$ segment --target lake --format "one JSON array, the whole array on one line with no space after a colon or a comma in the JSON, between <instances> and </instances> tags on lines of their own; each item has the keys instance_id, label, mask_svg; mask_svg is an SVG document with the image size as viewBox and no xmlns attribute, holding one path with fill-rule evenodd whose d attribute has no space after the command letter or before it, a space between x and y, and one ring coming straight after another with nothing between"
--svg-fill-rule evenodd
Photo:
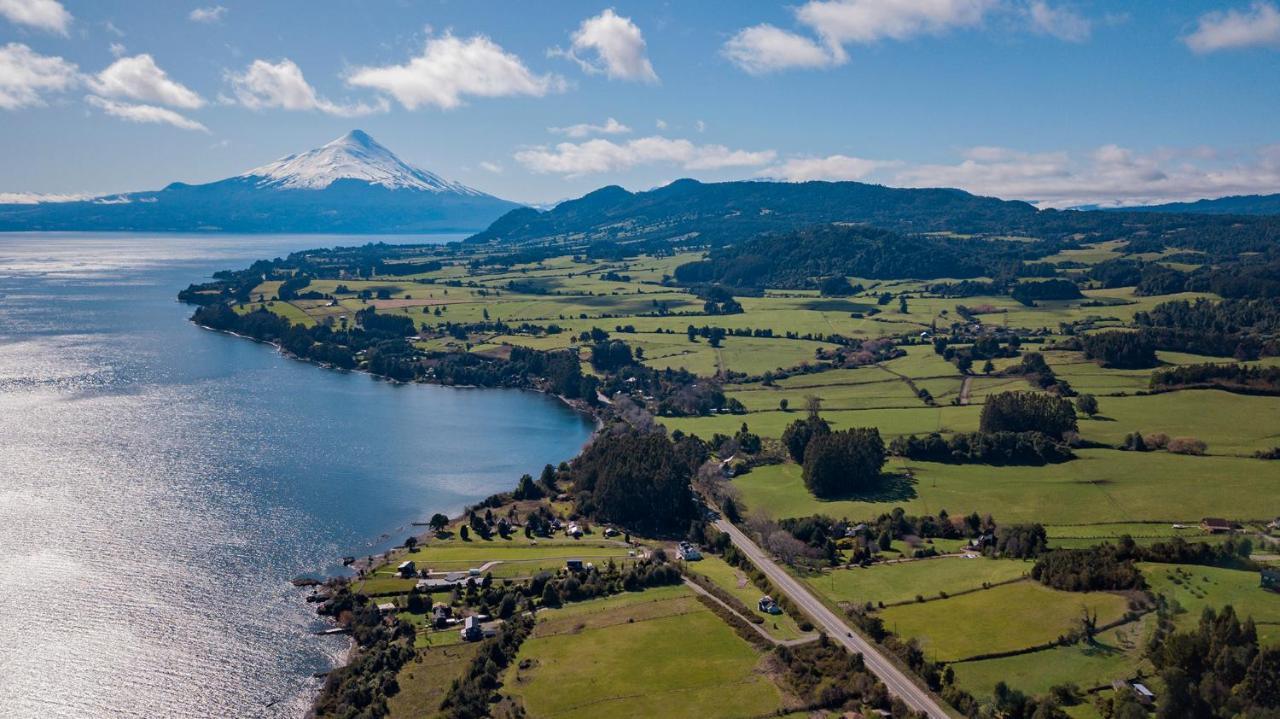
<instances>
[{"instance_id":1,"label":"lake","mask_svg":"<svg viewBox=\"0 0 1280 719\"><path fill-rule=\"evenodd\" d=\"M0 237L0 717L251 717L302 716L318 683L311 675L330 668L345 655L347 640L312 636L319 625L302 592L287 582L297 575L335 570L339 557L379 551L415 531L411 524L513 486L520 475L572 457L591 434L591 422L551 397L529 392L399 385L290 360L269 346L200 329L187 321L193 308L175 302L177 291L212 274L308 247L361 244L371 239L327 236L162 236L43 234ZM418 236L377 241L432 241Z\"/></svg>"}]
</instances>

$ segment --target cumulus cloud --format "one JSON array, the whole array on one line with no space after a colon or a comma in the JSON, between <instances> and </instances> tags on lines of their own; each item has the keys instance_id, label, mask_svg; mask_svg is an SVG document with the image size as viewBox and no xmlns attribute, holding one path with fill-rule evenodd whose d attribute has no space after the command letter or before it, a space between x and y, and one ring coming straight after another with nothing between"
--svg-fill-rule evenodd
<instances>
[{"instance_id":1,"label":"cumulus cloud","mask_svg":"<svg viewBox=\"0 0 1280 719\"><path fill-rule=\"evenodd\" d=\"M598 134L625 134L631 132L631 128L619 122L610 116L605 123L599 125L587 123L582 123L561 127L549 127L548 131L557 134L562 134L576 139Z\"/></svg>"},{"instance_id":2,"label":"cumulus cloud","mask_svg":"<svg viewBox=\"0 0 1280 719\"><path fill-rule=\"evenodd\" d=\"M108 115L135 123L166 124L183 129L209 132L204 125L167 108L151 105L120 102L94 95L85 97L88 103L102 110Z\"/></svg>"},{"instance_id":3,"label":"cumulus cloud","mask_svg":"<svg viewBox=\"0 0 1280 719\"><path fill-rule=\"evenodd\" d=\"M193 9L188 16L191 21L196 22L210 24L219 22L224 18L228 11L226 7L218 5Z\"/></svg>"},{"instance_id":4,"label":"cumulus cloud","mask_svg":"<svg viewBox=\"0 0 1280 719\"><path fill-rule=\"evenodd\" d=\"M66 36L73 17L58 0L0 0L0 14L11 22L61 34Z\"/></svg>"},{"instance_id":5,"label":"cumulus cloud","mask_svg":"<svg viewBox=\"0 0 1280 719\"><path fill-rule=\"evenodd\" d=\"M508 52L485 36L479 35L464 39L447 34L428 39L422 53L401 65L357 68L348 75L346 81L351 86L371 88L389 94L409 110L431 104L446 110L463 105L465 97L543 96L550 92L562 90L565 82L555 75L537 75L530 71L518 56Z\"/></svg>"},{"instance_id":6,"label":"cumulus cloud","mask_svg":"<svg viewBox=\"0 0 1280 719\"><path fill-rule=\"evenodd\" d=\"M958 187L978 194L1031 201L1042 207L1066 207L1090 204L1121 206L1152 204L1238 194L1270 193L1280 191L1280 146L1269 146L1243 155L1225 158L1204 148L1164 149L1144 153L1114 145L1105 145L1078 157L1066 152L1028 152L996 147L981 147L968 150L956 164L927 164L904 167L886 179L891 184L914 187Z\"/></svg>"},{"instance_id":7,"label":"cumulus cloud","mask_svg":"<svg viewBox=\"0 0 1280 719\"><path fill-rule=\"evenodd\" d=\"M1247 11L1234 9L1206 13L1199 18L1196 29L1182 40L1193 51L1202 54L1221 50L1265 46L1280 47L1280 11L1275 4L1259 0L1251 5Z\"/></svg>"},{"instance_id":8,"label":"cumulus cloud","mask_svg":"<svg viewBox=\"0 0 1280 719\"><path fill-rule=\"evenodd\" d=\"M196 109L206 104L203 98L185 86L171 79L155 62L151 55L145 53L131 57L122 57L96 75L87 79L87 83L97 96L121 98L186 109Z\"/></svg>"},{"instance_id":9,"label":"cumulus cloud","mask_svg":"<svg viewBox=\"0 0 1280 719\"><path fill-rule=\"evenodd\" d=\"M482 161L478 164L480 168L488 172L495 174L501 174L504 172L504 168L500 164L487 161Z\"/></svg>"},{"instance_id":10,"label":"cumulus cloud","mask_svg":"<svg viewBox=\"0 0 1280 719\"><path fill-rule=\"evenodd\" d=\"M843 62L845 58L842 50L835 50L820 44L809 37L786 31L769 24L763 24L743 29L726 42L721 51L724 56L746 72L756 75L796 68L823 68Z\"/></svg>"},{"instance_id":11,"label":"cumulus cloud","mask_svg":"<svg viewBox=\"0 0 1280 719\"><path fill-rule=\"evenodd\" d=\"M57 56L45 56L34 52L26 44L10 43L0 47L0 109L11 110L45 104L44 96L49 93L65 91L75 86L78 82L77 66Z\"/></svg>"},{"instance_id":12,"label":"cumulus cloud","mask_svg":"<svg viewBox=\"0 0 1280 719\"><path fill-rule=\"evenodd\" d=\"M730 149L722 145L699 145L685 139L671 139L659 136L649 136L620 143L606 139L598 138L579 143L561 142L553 147L540 146L518 151L514 157L521 165L536 173L560 174L569 177L625 170L644 165L674 165L686 170L711 170L741 167L755 167L771 163L777 155L773 150L751 151Z\"/></svg>"},{"instance_id":13,"label":"cumulus cloud","mask_svg":"<svg viewBox=\"0 0 1280 719\"><path fill-rule=\"evenodd\" d=\"M568 51L553 49L550 54L571 58L587 73L604 73L611 79L651 82L658 82L658 77L647 55L646 43L640 30L630 18L619 16L611 9L607 9L599 15L584 20L572 36L572 44Z\"/></svg>"},{"instance_id":14,"label":"cumulus cloud","mask_svg":"<svg viewBox=\"0 0 1280 719\"><path fill-rule=\"evenodd\" d=\"M775 178L795 182L801 182L817 180L836 181L859 180L865 179L878 170L900 164L893 161L875 160L836 154L824 157L794 158L760 171L757 176Z\"/></svg>"},{"instance_id":15,"label":"cumulus cloud","mask_svg":"<svg viewBox=\"0 0 1280 719\"><path fill-rule=\"evenodd\" d=\"M333 102L318 95L314 89L306 80L300 68L293 62L286 58L277 63L257 59L241 73L228 73L227 78L237 102L245 107L254 110L273 108L300 111L317 111L341 117L358 117L388 110L388 105L385 100L372 104L359 103L343 104Z\"/></svg>"},{"instance_id":16,"label":"cumulus cloud","mask_svg":"<svg viewBox=\"0 0 1280 719\"><path fill-rule=\"evenodd\" d=\"M768 24L746 28L733 36L722 49L723 54L746 72L758 74L796 68L819 68L845 64L848 60L845 46L849 44L869 44L884 40L904 40L923 35L940 35L952 29L979 26L989 12L998 6L997 0L810 0L793 10L797 21L817 38L784 30Z\"/></svg>"},{"instance_id":17,"label":"cumulus cloud","mask_svg":"<svg viewBox=\"0 0 1280 719\"><path fill-rule=\"evenodd\" d=\"M987 13L997 5L996 0L811 0L796 10L797 20L814 30L829 46L838 47L848 43L867 44L886 39L904 40L921 35L937 35L952 29L979 25Z\"/></svg>"},{"instance_id":18,"label":"cumulus cloud","mask_svg":"<svg viewBox=\"0 0 1280 719\"><path fill-rule=\"evenodd\" d=\"M1037 33L1049 35L1068 42L1082 42L1088 40L1092 31L1092 22L1068 7L1054 7L1043 0L1032 0L1027 9L1027 13L1032 29Z\"/></svg>"}]
</instances>

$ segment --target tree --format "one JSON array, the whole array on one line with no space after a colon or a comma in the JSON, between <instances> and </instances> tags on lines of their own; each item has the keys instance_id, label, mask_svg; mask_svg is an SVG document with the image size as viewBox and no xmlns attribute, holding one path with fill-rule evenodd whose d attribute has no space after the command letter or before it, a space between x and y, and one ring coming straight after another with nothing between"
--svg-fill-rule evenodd
<instances>
[{"instance_id":1,"label":"tree","mask_svg":"<svg viewBox=\"0 0 1280 719\"><path fill-rule=\"evenodd\" d=\"M781 439L791 458L798 463L803 463L806 449L814 437L827 434L831 432L829 424L815 413L811 413L806 419L794 421L785 429Z\"/></svg>"},{"instance_id":2,"label":"tree","mask_svg":"<svg viewBox=\"0 0 1280 719\"><path fill-rule=\"evenodd\" d=\"M779 401L779 409L784 412L788 411L789 403L788 399L784 398Z\"/></svg>"},{"instance_id":3,"label":"tree","mask_svg":"<svg viewBox=\"0 0 1280 719\"><path fill-rule=\"evenodd\" d=\"M416 547L418 542L417 538L413 536L409 536L404 543L405 548L411 551Z\"/></svg>"},{"instance_id":4,"label":"tree","mask_svg":"<svg viewBox=\"0 0 1280 719\"><path fill-rule=\"evenodd\" d=\"M561 606L562 602L560 595L555 586L552 582L547 582L544 587L541 597L541 605L544 607L557 608Z\"/></svg>"},{"instance_id":5,"label":"tree","mask_svg":"<svg viewBox=\"0 0 1280 719\"><path fill-rule=\"evenodd\" d=\"M736 503L732 496L726 496L723 501L722 506L722 511L725 518L730 522L736 524L741 521L741 515Z\"/></svg>"},{"instance_id":6,"label":"tree","mask_svg":"<svg viewBox=\"0 0 1280 719\"><path fill-rule=\"evenodd\" d=\"M434 513L429 521L430 528L437 534L441 533L449 523L449 520L447 516L441 513Z\"/></svg>"},{"instance_id":7,"label":"tree","mask_svg":"<svg viewBox=\"0 0 1280 719\"><path fill-rule=\"evenodd\" d=\"M811 439L804 452L803 477L806 485L816 497L837 497L863 493L873 490L878 486L881 471L885 461L885 446L877 428L859 428L819 435Z\"/></svg>"},{"instance_id":8,"label":"tree","mask_svg":"<svg viewBox=\"0 0 1280 719\"><path fill-rule=\"evenodd\" d=\"M882 551L888 551L892 545L892 535L886 530L880 533L877 540L877 546Z\"/></svg>"},{"instance_id":9,"label":"tree","mask_svg":"<svg viewBox=\"0 0 1280 719\"><path fill-rule=\"evenodd\" d=\"M520 479L517 488L513 493L512 498L518 500L534 500L539 499L544 495L539 486L535 483L531 475L526 473Z\"/></svg>"},{"instance_id":10,"label":"tree","mask_svg":"<svg viewBox=\"0 0 1280 719\"><path fill-rule=\"evenodd\" d=\"M462 541L469 541L469 531L467 525L462 525L459 530L459 536Z\"/></svg>"},{"instance_id":11,"label":"tree","mask_svg":"<svg viewBox=\"0 0 1280 719\"><path fill-rule=\"evenodd\" d=\"M1078 410L1092 418L1098 413L1099 409L1097 398L1091 394L1085 393L1080 395L1076 399L1076 406Z\"/></svg>"},{"instance_id":12,"label":"tree","mask_svg":"<svg viewBox=\"0 0 1280 719\"><path fill-rule=\"evenodd\" d=\"M1077 420L1074 408L1069 400L1053 395L1031 392L1005 392L988 397L983 406L980 419L980 429L984 432L1039 432L1054 437L1061 437L1067 432L1077 430Z\"/></svg>"},{"instance_id":13,"label":"tree","mask_svg":"<svg viewBox=\"0 0 1280 719\"><path fill-rule=\"evenodd\" d=\"M994 365L990 359L987 359L982 367L982 371L984 375L990 375L995 369Z\"/></svg>"},{"instance_id":14,"label":"tree","mask_svg":"<svg viewBox=\"0 0 1280 719\"><path fill-rule=\"evenodd\" d=\"M699 515L690 487L690 479L708 456L707 446L694 437L684 437L676 444L660 432L645 432L622 424L601 434L574 462L572 467L573 485L581 511L604 521L662 529L684 528Z\"/></svg>"}]
</instances>

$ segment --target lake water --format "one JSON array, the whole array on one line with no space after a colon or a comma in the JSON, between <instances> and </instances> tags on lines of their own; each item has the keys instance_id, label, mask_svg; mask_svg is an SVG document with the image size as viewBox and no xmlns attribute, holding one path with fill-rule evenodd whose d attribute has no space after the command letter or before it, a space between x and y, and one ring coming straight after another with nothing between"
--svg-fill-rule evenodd
<instances>
[{"instance_id":1,"label":"lake water","mask_svg":"<svg viewBox=\"0 0 1280 719\"><path fill-rule=\"evenodd\" d=\"M342 555L374 552L409 535L415 522L513 486L519 475L574 456L591 431L591 424L556 400L535 393L388 384L361 374L336 372L286 358L269 346L199 329L187 321L193 308L175 302L176 291L214 272L309 247L364 243L368 238L310 237L58 235L0 235L0 717L241 717L302 716L318 683L310 675L328 669L346 652L346 639L311 636L318 626L303 593L287 583L298 574L331 570Z\"/></svg>"}]
</instances>

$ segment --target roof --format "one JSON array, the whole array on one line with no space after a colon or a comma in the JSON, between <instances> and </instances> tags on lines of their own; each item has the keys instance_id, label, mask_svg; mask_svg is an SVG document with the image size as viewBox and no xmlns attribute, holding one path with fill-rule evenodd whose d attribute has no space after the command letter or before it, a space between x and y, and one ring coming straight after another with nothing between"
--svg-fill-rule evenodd
<instances>
[{"instance_id":1,"label":"roof","mask_svg":"<svg viewBox=\"0 0 1280 719\"><path fill-rule=\"evenodd\" d=\"M1228 519L1213 517L1207 517L1201 520L1201 525L1208 526L1230 528L1234 525Z\"/></svg>"},{"instance_id":2,"label":"roof","mask_svg":"<svg viewBox=\"0 0 1280 719\"><path fill-rule=\"evenodd\" d=\"M395 603L388 602L386 603L381 603L377 605L377 609L381 612L391 612L396 611L397 607Z\"/></svg>"},{"instance_id":3,"label":"roof","mask_svg":"<svg viewBox=\"0 0 1280 719\"><path fill-rule=\"evenodd\" d=\"M1132 686L1137 693L1145 697L1152 698L1155 696L1146 686L1140 683L1133 683Z\"/></svg>"}]
</instances>

